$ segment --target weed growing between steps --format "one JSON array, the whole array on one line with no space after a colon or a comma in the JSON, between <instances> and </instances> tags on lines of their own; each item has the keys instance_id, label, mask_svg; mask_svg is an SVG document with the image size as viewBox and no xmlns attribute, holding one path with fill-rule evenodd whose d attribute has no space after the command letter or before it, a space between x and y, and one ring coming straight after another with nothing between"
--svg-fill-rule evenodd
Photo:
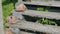
<instances>
[{"instance_id":1,"label":"weed growing between steps","mask_svg":"<svg viewBox=\"0 0 60 34\"><path fill-rule=\"evenodd\" d=\"M50 12L60 12L60 7L56 7L46 6L37 5L25 4L29 10L34 10L39 11Z\"/></svg>"},{"instance_id":2,"label":"weed growing between steps","mask_svg":"<svg viewBox=\"0 0 60 34\"><path fill-rule=\"evenodd\" d=\"M45 18L39 17L41 18L36 17L26 16L28 15L23 15L26 21L29 21L34 22L40 24L45 24L49 25L60 26L60 22L59 24L60 20L52 19Z\"/></svg>"},{"instance_id":3,"label":"weed growing between steps","mask_svg":"<svg viewBox=\"0 0 60 34\"><path fill-rule=\"evenodd\" d=\"M52 19L53 20L45 18L41 18L37 20L36 23L43 24L53 25L57 26L58 24Z\"/></svg>"}]
</instances>

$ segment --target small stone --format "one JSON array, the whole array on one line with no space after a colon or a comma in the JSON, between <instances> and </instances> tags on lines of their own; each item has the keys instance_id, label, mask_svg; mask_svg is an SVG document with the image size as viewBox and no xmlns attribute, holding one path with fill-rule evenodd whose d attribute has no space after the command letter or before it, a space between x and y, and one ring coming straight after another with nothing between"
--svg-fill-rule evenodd
<instances>
[{"instance_id":1,"label":"small stone","mask_svg":"<svg viewBox=\"0 0 60 34\"><path fill-rule=\"evenodd\" d=\"M13 34L12 30L7 28L8 29L4 30L5 34Z\"/></svg>"},{"instance_id":2,"label":"small stone","mask_svg":"<svg viewBox=\"0 0 60 34\"><path fill-rule=\"evenodd\" d=\"M16 11L24 12L26 10L26 6L23 4L19 4L21 5L16 6Z\"/></svg>"}]
</instances>

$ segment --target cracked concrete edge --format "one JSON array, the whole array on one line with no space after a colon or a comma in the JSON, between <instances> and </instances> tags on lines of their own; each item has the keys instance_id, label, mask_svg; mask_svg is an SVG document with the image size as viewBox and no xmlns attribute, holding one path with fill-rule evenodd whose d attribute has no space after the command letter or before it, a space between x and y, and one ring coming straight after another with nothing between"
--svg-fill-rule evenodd
<instances>
[{"instance_id":1,"label":"cracked concrete edge","mask_svg":"<svg viewBox=\"0 0 60 34\"><path fill-rule=\"evenodd\" d=\"M3 24L3 20L2 9L2 0L0 0L0 34L4 34Z\"/></svg>"}]
</instances>

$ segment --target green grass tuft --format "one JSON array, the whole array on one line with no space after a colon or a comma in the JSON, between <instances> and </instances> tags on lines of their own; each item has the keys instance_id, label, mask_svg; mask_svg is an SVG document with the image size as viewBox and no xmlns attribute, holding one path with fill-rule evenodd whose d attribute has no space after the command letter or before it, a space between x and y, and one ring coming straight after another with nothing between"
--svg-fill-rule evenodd
<instances>
[{"instance_id":1,"label":"green grass tuft","mask_svg":"<svg viewBox=\"0 0 60 34\"><path fill-rule=\"evenodd\" d=\"M14 4L18 1L16 0L2 0L2 6L3 18L4 25L4 29L6 28L6 24L5 26L7 16L9 16L9 15L14 8Z\"/></svg>"}]
</instances>

